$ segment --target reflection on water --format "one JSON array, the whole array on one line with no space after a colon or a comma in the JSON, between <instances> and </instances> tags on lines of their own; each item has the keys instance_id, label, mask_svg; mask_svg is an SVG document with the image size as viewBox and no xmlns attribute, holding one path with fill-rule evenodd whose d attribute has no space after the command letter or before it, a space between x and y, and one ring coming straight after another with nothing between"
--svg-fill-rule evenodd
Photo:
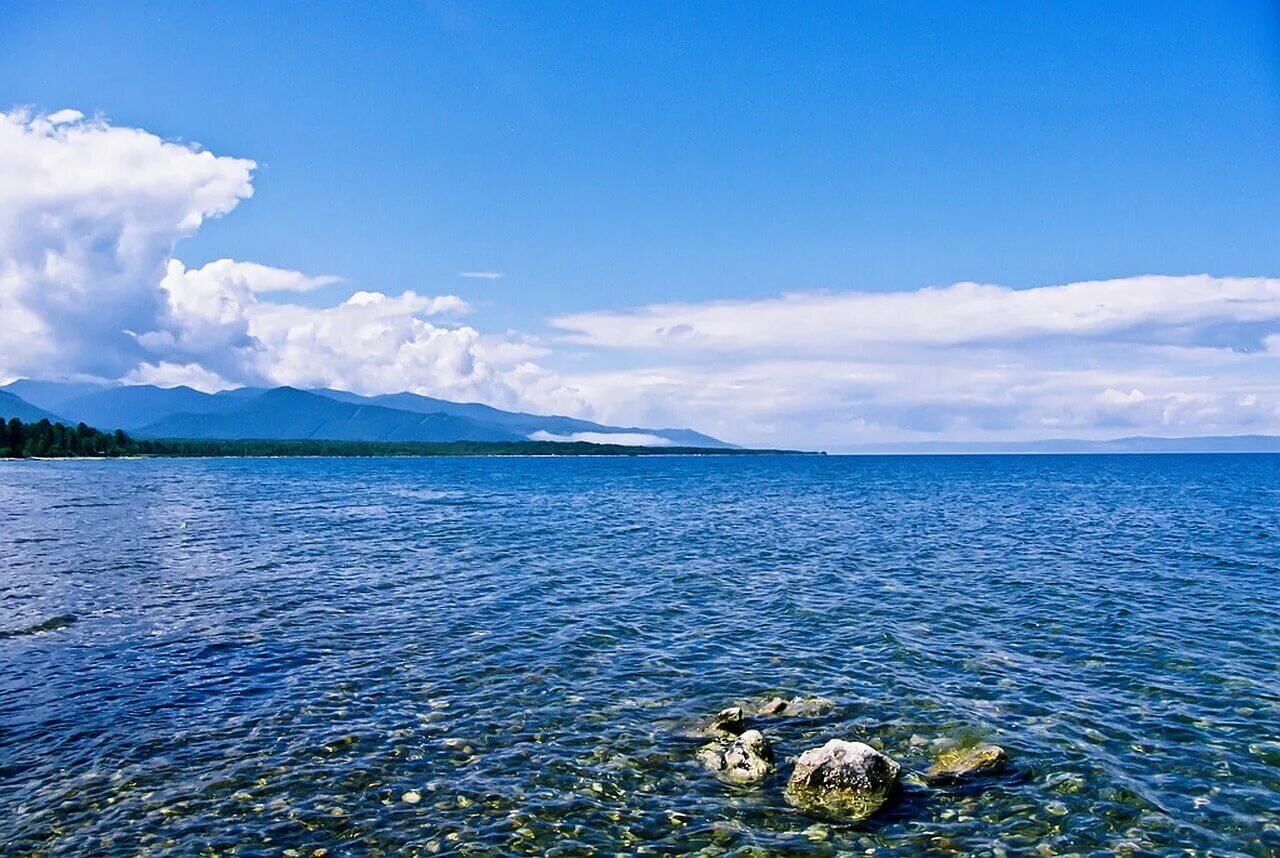
<instances>
[{"instance_id":1,"label":"reflection on water","mask_svg":"<svg viewBox=\"0 0 1280 858\"><path fill-rule=\"evenodd\" d=\"M1280 456L1129 457L162 461L2 463L0 479L0 853L97 854L518 854L889 855L898 850L1000 855L1182 851L1268 856L1280 849ZM912 777L894 806L859 826L843 827L793 811L781 798L792 757L835 736L869 741L917 773L945 739L996 741L1011 752L1003 773L939 788ZM738 699L772 693L825 695L840 704L834 713L762 722L781 767L762 788L729 787L698 766L689 725Z\"/></svg>"}]
</instances>

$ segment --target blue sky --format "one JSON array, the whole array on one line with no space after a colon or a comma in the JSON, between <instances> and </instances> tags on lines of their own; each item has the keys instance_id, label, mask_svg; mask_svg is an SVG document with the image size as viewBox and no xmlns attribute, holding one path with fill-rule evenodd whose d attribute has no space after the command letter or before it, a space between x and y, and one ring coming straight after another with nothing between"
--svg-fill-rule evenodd
<instances>
[{"instance_id":1,"label":"blue sky","mask_svg":"<svg viewBox=\"0 0 1280 858\"><path fill-rule=\"evenodd\" d=\"M1018 290L1153 274L1263 278L1280 273L1280 15L1274 3L1016 4L383 4L373 10L356 4L8 3L0 11L9 38L0 57L0 109L75 110L110 123L253 162L252 197L173 240L187 270L224 257L343 280L297 291L292 302L325 308L357 291L459 296L469 306L464 318L432 324L470 326L486 337L504 336L573 390L555 399L520 388L453 390L431 376L395 378L426 390L612 417L693 422L717 431L751 422L743 440L785 440L817 422L829 425L812 439L826 445L919 432L926 425L947 436L1062 434L1052 422L930 419L917 426L866 418L864 393L818 397L787 413L716 419L713 405L682 407L674 398L708 403L706 372L724 373L733 363L718 346L620 348L557 320L646 316L650 304L763 301L785 294L908 292L969 281ZM627 405L623 370L638 384L673 367L704 374L699 386L676 381ZM735 366L797 358L764 340ZM1250 354L1265 352L1272 327L1265 312L1249 335ZM1146 375L1098 383L1129 397ZM1165 426L1167 435L1236 425L1202 422ZM1106 432L1097 419L1060 427L1069 434ZM1230 369L1231 377L1266 378L1271 365ZM834 338L827 351L806 360L849 361ZM1253 427L1280 425L1280 401ZM475 271L503 273L497 280L459 277Z\"/></svg>"}]
</instances>

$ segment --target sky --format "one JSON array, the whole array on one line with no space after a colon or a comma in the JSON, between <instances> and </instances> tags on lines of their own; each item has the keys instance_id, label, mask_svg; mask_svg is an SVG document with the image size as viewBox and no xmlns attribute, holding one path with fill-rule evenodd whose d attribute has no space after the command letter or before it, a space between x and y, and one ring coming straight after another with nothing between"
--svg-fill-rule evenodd
<instances>
[{"instance_id":1,"label":"sky","mask_svg":"<svg viewBox=\"0 0 1280 858\"><path fill-rule=\"evenodd\" d=\"M402 390L630 425L688 426L743 444L843 449L870 442L1280 433L1280 15L1274 2L1189 3L467 4L32 3L0 2L0 377L98 378L211 389L248 384L328 386L370 393Z\"/></svg>"}]
</instances>

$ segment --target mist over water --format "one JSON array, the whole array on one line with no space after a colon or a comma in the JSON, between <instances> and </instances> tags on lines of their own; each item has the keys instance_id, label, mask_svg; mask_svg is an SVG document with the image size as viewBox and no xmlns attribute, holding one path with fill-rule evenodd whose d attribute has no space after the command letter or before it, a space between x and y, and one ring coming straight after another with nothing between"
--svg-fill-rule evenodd
<instances>
[{"instance_id":1,"label":"mist over water","mask_svg":"<svg viewBox=\"0 0 1280 858\"><path fill-rule=\"evenodd\" d=\"M1182 853L1267 856L1280 851L1280 455L1115 457L143 460L0 463L0 854L198 854L672 854L728 855ZM926 768L941 739L982 739L1008 748L1011 763L1002 773L939 789L908 781L897 804L855 827L800 814L781 799L792 756L835 737L872 742L912 772ZM735 700L770 693L826 695L840 707L822 718L759 721L781 764L763 788L725 786L699 767L688 727Z\"/></svg>"}]
</instances>

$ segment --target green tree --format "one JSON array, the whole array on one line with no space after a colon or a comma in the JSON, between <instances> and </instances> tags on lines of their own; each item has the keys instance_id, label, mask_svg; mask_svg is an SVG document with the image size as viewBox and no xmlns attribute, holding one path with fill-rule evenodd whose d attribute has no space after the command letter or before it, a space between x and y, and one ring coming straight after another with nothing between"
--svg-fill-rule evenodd
<instances>
[{"instance_id":1,"label":"green tree","mask_svg":"<svg viewBox=\"0 0 1280 858\"><path fill-rule=\"evenodd\" d=\"M25 444L25 428L23 423L17 418L12 418L8 424L8 435L9 439L7 455L13 457L22 457Z\"/></svg>"}]
</instances>

